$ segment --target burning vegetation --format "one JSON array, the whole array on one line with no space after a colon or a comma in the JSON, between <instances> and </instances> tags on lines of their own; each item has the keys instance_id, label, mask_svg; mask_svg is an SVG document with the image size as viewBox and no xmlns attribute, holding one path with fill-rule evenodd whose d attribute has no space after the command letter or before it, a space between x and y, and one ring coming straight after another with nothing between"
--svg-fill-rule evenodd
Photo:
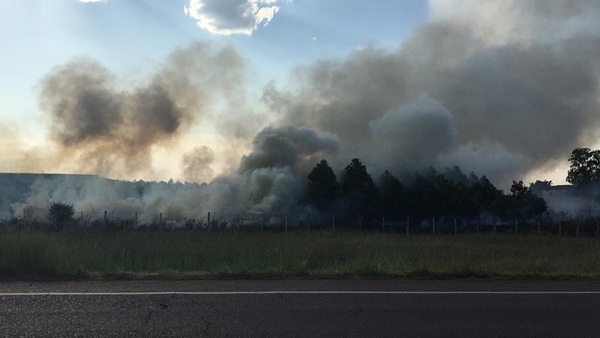
<instances>
[{"instance_id":1,"label":"burning vegetation","mask_svg":"<svg viewBox=\"0 0 600 338\"><path fill-rule=\"evenodd\" d=\"M257 87L251 85L248 64L236 48L199 42L174 51L143 79L124 79L97 60L77 59L56 67L41 80L39 102L49 128L48 150L24 152L14 171L95 173L101 176L87 179L68 177L34 179L29 185L8 185L0 206L3 218L43 219L51 202L73 203L76 219L102 220L107 219L134 219L136 224L149 224L162 219L178 222L206 219L208 212L223 222L281 224L286 220L306 223L335 218L342 224L392 222L411 217L414 225L433 219L462 222L521 222L545 218L546 208L533 187L513 180L560 162L569 151L593 142L599 126L600 30L598 19L600 3L593 1L511 1L468 1L448 7L443 1L430 1L431 17L396 48L386 49L371 45L356 50L344 57L319 61L294 69L287 86L273 82ZM592 189L574 182L576 193L568 193L569 199L546 199L554 219L580 216L583 202L590 218L597 215ZM173 177L178 183L109 180L100 177L137 180L141 177Z\"/></svg>"}]
</instances>

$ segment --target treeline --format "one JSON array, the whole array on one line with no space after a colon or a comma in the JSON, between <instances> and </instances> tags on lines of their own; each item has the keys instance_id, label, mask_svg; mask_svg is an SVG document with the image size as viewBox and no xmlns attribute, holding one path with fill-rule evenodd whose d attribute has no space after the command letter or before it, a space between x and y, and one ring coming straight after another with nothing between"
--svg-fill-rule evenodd
<instances>
[{"instance_id":1,"label":"treeline","mask_svg":"<svg viewBox=\"0 0 600 338\"><path fill-rule=\"evenodd\" d=\"M527 186L521 181L513 181L509 195L497 188L484 176L480 178L473 173L467 176L457 167L448 168L441 173L431 169L425 173L418 173L405 177L401 180L387 171L375 182L359 159L355 158L344 169L339 180L326 160L320 161L308 175L307 201L323 213L333 214L347 222L380 222L382 217L390 221L401 221L407 217L417 220L444 217L451 217L463 220L502 222L526 221L541 217L547 210L547 205L543 198L533 193L532 185Z\"/></svg>"}]
</instances>

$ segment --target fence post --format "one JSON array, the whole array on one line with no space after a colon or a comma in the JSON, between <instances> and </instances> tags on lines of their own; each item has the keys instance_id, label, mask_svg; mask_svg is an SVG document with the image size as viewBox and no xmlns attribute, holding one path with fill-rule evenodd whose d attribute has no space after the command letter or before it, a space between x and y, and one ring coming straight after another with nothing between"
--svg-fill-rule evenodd
<instances>
[{"instance_id":1,"label":"fence post","mask_svg":"<svg viewBox=\"0 0 600 338\"><path fill-rule=\"evenodd\" d=\"M454 221L454 235L457 236L457 221L455 216Z\"/></svg>"},{"instance_id":2,"label":"fence post","mask_svg":"<svg viewBox=\"0 0 600 338\"><path fill-rule=\"evenodd\" d=\"M108 224L107 214L107 210L105 210L104 213L104 220L105 226L107 222Z\"/></svg>"},{"instance_id":3,"label":"fence post","mask_svg":"<svg viewBox=\"0 0 600 338\"><path fill-rule=\"evenodd\" d=\"M385 216L383 216L382 219L382 232L385 232Z\"/></svg>"},{"instance_id":4,"label":"fence post","mask_svg":"<svg viewBox=\"0 0 600 338\"><path fill-rule=\"evenodd\" d=\"M515 218L515 235L518 235L518 222Z\"/></svg>"},{"instance_id":5,"label":"fence post","mask_svg":"<svg viewBox=\"0 0 600 338\"><path fill-rule=\"evenodd\" d=\"M285 216L284 225L285 231L287 234L288 228L288 223L287 216Z\"/></svg>"},{"instance_id":6,"label":"fence post","mask_svg":"<svg viewBox=\"0 0 600 338\"><path fill-rule=\"evenodd\" d=\"M332 227L334 233L335 231L335 216L333 216L332 219Z\"/></svg>"},{"instance_id":7,"label":"fence post","mask_svg":"<svg viewBox=\"0 0 600 338\"><path fill-rule=\"evenodd\" d=\"M211 228L211 212L208 212L207 215L207 231L210 232Z\"/></svg>"},{"instance_id":8,"label":"fence post","mask_svg":"<svg viewBox=\"0 0 600 338\"><path fill-rule=\"evenodd\" d=\"M537 233L539 236L540 232L540 221L538 217L537 224Z\"/></svg>"},{"instance_id":9,"label":"fence post","mask_svg":"<svg viewBox=\"0 0 600 338\"><path fill-rule=\"evenodd\" d=\"M600 236L600 221L597 221L596 237Z\"/></svg>"},{"instance_id":10,"label":"fence post","mask_svg":"<svg viewBox=\"0 0 600 338\"><path fill-rule=\"evenodd\" d=\"M579 238L579 222L577 222L576 227L576 238Z\"/></svg>"},{"instance_id":11,"label":"fence post","mask_svg":"<svg viewBox=\"0 0 600 338\"><path fill-rule=\"evenodd\" d=\"M559 236L563 235L562 234L562 223L563 222L559 221Z\"/></svg>"},{"instance_id":12,"label":"fence post","mask_svg":"<svg viewBox=\"0 0 600 338\"><path fill-rule=\"evenodd\" d=\"M406 230L406 235L409 235L410 218L409 215L408 217L407 215Z\"/></svg>"},{"instance_id":13,"label":"fence post","mask_svg":"<svg viewBox=\"0 0 600 338\"><path fill-rule=\"evenodd\" d=\"M432 221L432 227L433 235L435 235L435 229L436 231L435 226L435 218L433 218Z\"/></svg>"}]
</instances>

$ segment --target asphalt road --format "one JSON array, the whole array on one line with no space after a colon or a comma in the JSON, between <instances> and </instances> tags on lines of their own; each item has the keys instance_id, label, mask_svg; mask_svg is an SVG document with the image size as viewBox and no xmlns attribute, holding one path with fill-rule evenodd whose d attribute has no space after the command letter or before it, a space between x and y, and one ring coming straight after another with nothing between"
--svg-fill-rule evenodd
<instances>
[{"instance_id":1,"label":"asphalt road","mask_svg":"<svg viewBox=\"0 0 600 338\"><path fill-rule=\"evenodd\" d=\"M596 281L574 282L454 281L372 280L301 280L251 281L213 281L67 282L44 283L34 282L0 283L0 336L7 337L223 337L520 337L600 337L600 283Z\"/></svg>"}]
</instances>

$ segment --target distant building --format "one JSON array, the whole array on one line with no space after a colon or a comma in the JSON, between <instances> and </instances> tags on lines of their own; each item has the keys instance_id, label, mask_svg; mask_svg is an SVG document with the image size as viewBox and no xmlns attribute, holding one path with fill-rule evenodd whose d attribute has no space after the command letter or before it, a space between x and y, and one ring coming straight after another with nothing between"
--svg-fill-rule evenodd
<instances>
[{"instance_id":1,"label":"distant building","mask_svg":"<svg viewBox=\"0 0 600 338\"><path fill-rule=\"evenodd\" d=\"M559 185L555 186L552 186L548 187L542 191L542 196L544 199L569 196L571 192L572 192L574 187L571 185Z\"/></svg>"}]
</instances>

